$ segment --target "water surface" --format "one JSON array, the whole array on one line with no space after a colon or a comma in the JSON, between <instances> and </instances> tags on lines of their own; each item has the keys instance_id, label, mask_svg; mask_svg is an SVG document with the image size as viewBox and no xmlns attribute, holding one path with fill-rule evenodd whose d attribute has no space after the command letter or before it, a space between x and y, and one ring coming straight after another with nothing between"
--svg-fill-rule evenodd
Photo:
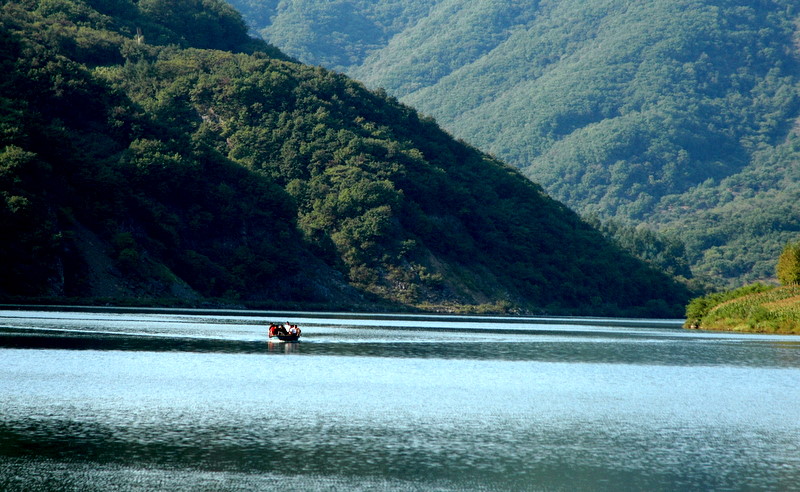
<instances>
[{"instance_id":1,"label":"water surface","mask_svg":"<svg viewBox=\"0 0 800 492\"><path fill-rule=\"evenodd\" d=\"M1 311L0 328L0 489L5 490L578 490L800 490L800 339L794 337L681 331L678 322L555 318L380 316L297 313L165 313ZM301 325L304 335L299 343L267 342L265 323L288 319Z\"/></svg>"}]
</instances>

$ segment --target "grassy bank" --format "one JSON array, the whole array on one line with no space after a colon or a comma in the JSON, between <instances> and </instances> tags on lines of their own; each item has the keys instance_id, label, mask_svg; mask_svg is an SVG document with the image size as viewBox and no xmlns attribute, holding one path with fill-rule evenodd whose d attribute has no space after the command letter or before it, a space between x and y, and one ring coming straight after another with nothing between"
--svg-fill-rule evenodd
<instances>
[{"instance_id":1,"label":"grassy bank","mask_svg":"<svg viewBox=\"0 0 800 492\"><path fill-rule=\"evenodd\" d=\"M800 285L783 286L778 287L756 284L731 291L713 294L695 299L687 307L685 328L763 333L800 334Z\"/></svg>"}]
</instances>

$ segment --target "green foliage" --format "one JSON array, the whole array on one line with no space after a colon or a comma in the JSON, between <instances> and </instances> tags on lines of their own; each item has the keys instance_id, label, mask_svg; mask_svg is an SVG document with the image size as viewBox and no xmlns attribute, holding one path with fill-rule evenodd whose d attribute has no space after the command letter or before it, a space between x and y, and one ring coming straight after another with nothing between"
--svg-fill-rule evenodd
<instances>
[{"instance_id":1,"label":"green foliage","mask_svg":"<svg viewBox=\"0 0 800 492\"><path fill-rule=\"evenodd\" d=\"M627 226L614 221L601 222L597 217L587 219L590 224L598 229L607 237L613 240L623 249L671 276L687 279L692 277L684 243L676 236L657 232L643 225L637 226Z\"/></svg>"},{"instance_id":2,"label":"green foliage","mask_svg":"<svg viewBox=\"0 0 800 492\"><path fill-rule=\"evenodd\" d=\"M800 284L800 243L790 244L785 246L780 256L776 266L776 275L779 281L784 285L795 285Z\"/></svg>"},{"instance_id":3,"label":"green foliage","mask_svg":"<svg viewBox=\"0 0 800 492\"><path fill-rule=\"evenodd\" d=\"M499 309L644 316L674 316L687 299L686 289L633 258L512 168L452 138L434 123L382 92L373 92L342 75L272 57L241 38L242 26L227 5L211 0L160 1L56 0L46 3L6 2L1 9L4 31L0 62L9 70L0 85L2 219L12 233L0 240L3 255L1 294L163 297L173 295L226 298L240 302L275 300L289 301L386 302L408 305L486 305Z\"/></svg>"},{"instance_id":4,"label":"green foliage","mask_svg":"<svg viewBox=\"0 0 800 492\"><path fill-rule=\"evenodd\" d=\"M184 43L190 46L202 48L235 49L249 42L244 23L239 14L226 3L215 0L139 0L137 5L144 18L168 29L181 38Z\"/></svg>"},{"instance_id":5,"label":"green foliage","mask_svg":"<svg viewBox=\"0 0 800 492\"><path fill-rule=\"evenodd\" d=\"M738 0L654 0L645 2L564 0L556 2L520 1L425 2L418 0L298 0L293 2L233 0L255 30L299 60L340 70L374 87L381 87L422 112L435 116L448 130L517 167L551 194L582 214L625 223L642 223L655 233L681 236L694 274L723 287L772 278L774 257L798 229L797 131L794 123L800 109L796 29L799 10L792 0L757 2Z\"/></svg>"},{"instance_id":6,"label":"green foliage","mask_svg":"<svg viewBox=\"0 0 800 492\"><path fill-rule=\"evenodd\" d=\"M322 65L336 69L341 69L363 61L372 51L388 42L391 38L427 15L435 3L402 0L389 2L369 0L341 0L286 2L275 0L231 0L231 4L243 13L249 25L266 39L271 39L274 44L282 46L286 53L312 65Z\"/></svg>"},{"instance_id":7,"label":"green foliage","mask_svg":"<svg viewBox=\"0 0 800 492\"><path fill-rule=\"evenodd\" d=\"M699 326L702 320L714 309L726 302L754 294L771 291L774 287L758 283L742 287L733 290L713 293L693 299L688 305L686 311L687 324L694 324Z\"/></svg>"},{"instance_id":8,"label":"green foliage","mask_svg":"<svg viewBox=\"0 0 800 492\"><path fill-rule=\"evenodd\" d=\"M793 333L800 334L800 286L769 287L758 284L693 300L687 309L687 327L715 330L728 330L779 333Z\"/></svg>"}]
</instances>

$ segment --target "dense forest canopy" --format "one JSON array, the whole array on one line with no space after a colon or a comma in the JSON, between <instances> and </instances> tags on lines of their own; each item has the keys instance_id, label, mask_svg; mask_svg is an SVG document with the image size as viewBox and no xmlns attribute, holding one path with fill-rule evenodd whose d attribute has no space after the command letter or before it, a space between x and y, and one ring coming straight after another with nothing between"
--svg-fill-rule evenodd
<instances>
[{"instance_id":1,"label":"dense forest canopy","mask_svg":"<svg viewBox=\"0 0 800 492\"><path fill-rule=\"evenodd\" d=\"M249 38L240 15L217 0L51 0L45 1L4 1L0 10L0 59L4 74L0 87L0 212L4 229L0 242L0 295L203 299L221 298L236 302L317 302L340 307L490 305L495 309L603 314L678 315L688 295L686 289L628 254L511 167L451 137L434 123L381 91L369 92L362 84L325 69L295 63L266 43Z\"/></svg>"},{"instance_id":2,"label":"dense forest canopy","mask_svg":"<svg viewBox=\"0 0 800 492\"><path fill-rule=\"evenodd\" d=\"M452 133L522 169L525 174L580 214L653 231L683 241L694 274L724 285L773 277L772 263L784 244L800 235L800 153L797 118L800 113L798 6L794 0L596 0L518 0L513 2L440 0L294 0L229 0L244 13L252 28L293 57L345 72L372 87L380 87L426 114L432 115Z\"/></svg>"}]
</instances>

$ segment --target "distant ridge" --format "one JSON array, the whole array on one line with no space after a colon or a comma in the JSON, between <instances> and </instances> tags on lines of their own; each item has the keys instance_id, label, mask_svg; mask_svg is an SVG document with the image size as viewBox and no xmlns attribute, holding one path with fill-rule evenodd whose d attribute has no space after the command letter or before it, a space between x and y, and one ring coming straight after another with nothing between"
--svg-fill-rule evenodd
<instances>
[{"instance_id":1,"label":"distant ridge","mask_svg":"<svg viewBox=\"0 0 800 492\"><path fill-rule=\"evenodd\" d=\"M800 238L800 110L798 4L792 0L647 0L557 1L523 0L514 2L439 0L293 0L230 0L263 37L302 61L341 70L372 87L379 87L439 121L448 131L517 167L552 195L583 215L640 227L684 242L693 276L723 287L772 278L772 262L786 242Z\"/></svg>"}]
</instances>

